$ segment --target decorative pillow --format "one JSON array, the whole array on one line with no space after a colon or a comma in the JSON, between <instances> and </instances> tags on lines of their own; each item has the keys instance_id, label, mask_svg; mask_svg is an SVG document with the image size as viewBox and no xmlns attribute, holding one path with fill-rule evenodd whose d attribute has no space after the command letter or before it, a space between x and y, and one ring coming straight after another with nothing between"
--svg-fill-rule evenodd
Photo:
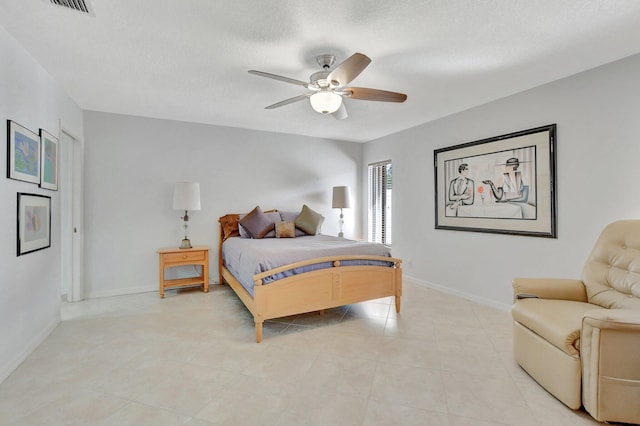
<instances>
[{"instance_id":1,"label":"decorative pillow","mask_svg":"<svg viewBox=\"0 0 640 426\"><path fill-rule=\"evenodd\" d=\"M275 223L281 220L279 213L275 210L263 211L263 214L267 216L271 221ZM238 225L238 229L240 237L245 238L252 238L251 234L247 230L244 226L242 226L239 221ZM263 238L272 238L276 237L275 228L266 234ZM239 217L240 220L244 218L247 214L240 214Z\"/></svg>"},{"instance_id":2,"label":"decorative pillow","mask_svg":"<svg viewBox=\"0 0 640 426\"><path fill-rule=\"evenodd\" d=\"M239 220L239 224L247 231L252 238L260 239L265 237L269 231L275 230L275 222L261 210L257 205L254 209L241 219Z\"/></svg>"},{"instance_id":3,"label":"decorative pillow","mask_svg":"<svg viewBox=\"0 0 640 426\"><path fill-rule=\"evenodd\" d=\"M295 221L299 215L299 212L281 211L279 213L282 221L293 221L294 223L294 228L295 226ZM300 229L296 228L295 229L295 235L296 237L305 236L306 234L305 232Z\"/></svg>"},{"instance_id":4,"label":"decorative pillow","mask_svg":"<svg viewBox=\"0 0 640 426\"><path fill-rule=\"evenodd\" d=\"M295 238L296 234L295 221L280 221L275 223L276 238Z\"/></svg>"},{"instance_id":5,"label":"decorative pillow","mask_svg":"<svg viewBox=\"0 0 640 426\"><path fill-rule=\"evenodd\" d=\"M223 241L231 237L236 237L240 235L238 222L239 218L239 214L227 214L219 219L220 224L222 228L223 234Z\"/></svg>"},{"instance_id":6,"label":"decorative pillow","mask_svg":"<svg viewBox=\"0 0 640 426\"><path fill-rule=\"evenodd\" d=\"M238 228L239 234L241 238L251 238L251 236L244 226L240 225L240 223L238 223ZM246 214L242 214L238 216L240 220L246 216Z\"/></svg>"},{"instance_id":7,"label":"decorative pillow","mask_svg":"<svg viewBox=\"0 0 640 426\"><path fill-rule=\"evenodd\" d=\"M322 224L324 220L324 216L319 213L314 211L305 204L302 209L299 215L295 221L295 226L303 231L307 234L312 235L316 235L320 230Z\"/></svg>"}]
</instances>

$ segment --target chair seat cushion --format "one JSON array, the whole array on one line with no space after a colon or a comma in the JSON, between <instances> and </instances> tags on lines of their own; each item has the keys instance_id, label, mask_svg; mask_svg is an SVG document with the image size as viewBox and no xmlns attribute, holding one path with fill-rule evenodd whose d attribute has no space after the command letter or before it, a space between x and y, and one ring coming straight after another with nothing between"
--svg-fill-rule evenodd
<instances>
[{"instance_id":1,"label":"chair seat cushion","mask_svg":"<svg viewBox=\"0 0 640 426\"><path fill-rule=\"evenodd\" d=\"M574 301L530 298L519 300L513 305L512 312L513 319L529 329L559 349L571 356L579 357L580 331L584 314L595 309L606 309L596 305Z\"/></svg>"}]
</instances>

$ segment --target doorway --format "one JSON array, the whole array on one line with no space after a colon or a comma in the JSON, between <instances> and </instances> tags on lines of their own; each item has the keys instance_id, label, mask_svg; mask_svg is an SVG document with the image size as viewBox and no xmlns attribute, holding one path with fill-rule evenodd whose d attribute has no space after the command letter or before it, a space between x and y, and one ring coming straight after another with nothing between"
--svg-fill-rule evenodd
<instances>
[{"instance_id":1,"label":"doorway","mask_svg":"<svg viewBox=\"0 0 640 426\"><path fill-rule=\"evenodd\" d=\"M83 300L83 216L82 187L83 165L83 141L67 129L61 123L60 142L60 178L61 248L61 300L69 302L75 302Z\"/></svg>"}]
</instances>

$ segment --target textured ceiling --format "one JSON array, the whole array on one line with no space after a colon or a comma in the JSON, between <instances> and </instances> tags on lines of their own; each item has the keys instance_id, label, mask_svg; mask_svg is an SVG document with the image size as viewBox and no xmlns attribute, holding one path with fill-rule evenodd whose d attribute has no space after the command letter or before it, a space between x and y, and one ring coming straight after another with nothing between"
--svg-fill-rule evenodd
<instances>
[{"instance_id":1,"label":"textured ceiling","mask_svg":"<svg viewBox=\"0 0 640 426\"><path fill-rule=\"evenodd\" d=\"M53 5L47 0L0 0L0 24L41 64L83 109L306 135L349 141L368 141L640 52L640 1L634 0L407 0L399 1L379 0L357 1L249 0L220 1L204 0L90 0L96 16L89 16ZM335 54L338 63L357 51L368 55L373 62L353 81L353 85L407 93L409 100L401 104L346 99L349 118L340 121L314 112L306 100L270 111L263 107L305 92L304 88L246 73L251 68L306 81L319 68L314 57L323 53Z\"/></svg>"}]
</instances>

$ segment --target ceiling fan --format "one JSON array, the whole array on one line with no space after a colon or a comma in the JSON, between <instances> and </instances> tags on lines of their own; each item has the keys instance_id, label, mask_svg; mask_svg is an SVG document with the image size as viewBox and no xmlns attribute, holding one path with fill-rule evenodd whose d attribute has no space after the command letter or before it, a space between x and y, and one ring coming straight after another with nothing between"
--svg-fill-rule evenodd
<instances>
[{"instance_id":1,"label":"ceiling fan","mask_svg":"<svg viewBox=\"0 0 640 426\"><path fill-rule=\"evenodd\" d=\"M307 88L310 92L269 105L264 109L273 109L309 98L312 108L316 111L323 114L331 114L338 119L348 118L347 112L342 98L374 101L391 102L404 102L407 98L406 94L375 89L346 86L355 78L369 65L371 59L362 53L355 53L332 70L331 68L335 62L335 56L328 54L320 55L316 57L317 62L323 69L312 74L307 82L261 71L249 70L249 73L301 86Z\"/></svg>"}]
</instances>

